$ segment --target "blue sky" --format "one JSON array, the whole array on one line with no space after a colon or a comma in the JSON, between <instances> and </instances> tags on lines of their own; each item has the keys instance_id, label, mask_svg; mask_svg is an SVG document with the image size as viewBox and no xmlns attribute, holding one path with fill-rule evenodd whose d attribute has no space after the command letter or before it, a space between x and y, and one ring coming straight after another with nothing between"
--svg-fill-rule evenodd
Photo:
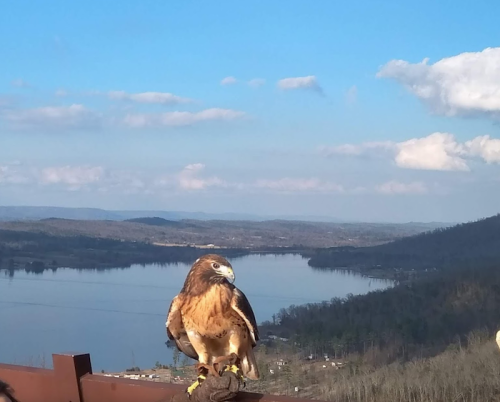
<instances>
[{"instance_id":1,"label":"blue sky","mask_svg":"<svg viewBox=\"0 0 500 402\"><path fill-rule=\"evenodd\" d=\"M500 147L498 119L500 115L500 56L497 2L395 2L331 2L196 1L142 2L121 0L104 2L20 1L4 5L0 18L0 205L49 205L119 209L154 209L265 214L327 215L336 218L375 221L462 221L497 214L500 197Z\"/></svg>"}]
</instances>

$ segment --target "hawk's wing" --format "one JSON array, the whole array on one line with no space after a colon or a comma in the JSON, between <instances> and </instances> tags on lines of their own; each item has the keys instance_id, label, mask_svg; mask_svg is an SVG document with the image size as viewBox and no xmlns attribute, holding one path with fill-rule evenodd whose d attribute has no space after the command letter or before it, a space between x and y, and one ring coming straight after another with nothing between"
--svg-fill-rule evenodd
<instances>
[{"instance_id":1,"label":"hawk's wing","mask_svg":"<svg viewBox=\"0 0 500 402\"><path fill-rule=\"evenodd\" d=\"M250 304L244 293L237 288L235 286L233 289L233 296L231 302L231 306L245 322L249 330L252 340L252 346L256 346L256 342L259 340L259 336L258 329L254 313Z\"/></svg>"},{"instance_id":2,"label":"hawk's wing","mask_svg":"<svg viewBox=\"0 0 500 402\"><path fill-rule=\"evenodd\" d=\"M174 340L179 350L185 354L189 357L193 359L198 360L198 355L191 343L188 337L183 324L180 309L179 310L180 302L178 294L173 299L169 309L167 317L166 326L167 334L170 340Z\"/></svg>"}]
</instances>

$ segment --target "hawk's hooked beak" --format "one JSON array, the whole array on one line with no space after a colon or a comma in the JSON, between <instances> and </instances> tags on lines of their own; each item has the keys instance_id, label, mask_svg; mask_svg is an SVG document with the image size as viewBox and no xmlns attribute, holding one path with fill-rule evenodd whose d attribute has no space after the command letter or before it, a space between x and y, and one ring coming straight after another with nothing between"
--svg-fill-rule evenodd
<instances>
[{"instance_id":1,"label":"hawk's hooked beak","mask_svg":"<svg viewBox=\"0 0 500 402\"><path fill-rule=\"evenodd\" d=\"M235 276L232 268L222 265L219 270L219 274L222 276L223 276L231 283L233 283L235 279Z\"/></svg>"}]
</instances>

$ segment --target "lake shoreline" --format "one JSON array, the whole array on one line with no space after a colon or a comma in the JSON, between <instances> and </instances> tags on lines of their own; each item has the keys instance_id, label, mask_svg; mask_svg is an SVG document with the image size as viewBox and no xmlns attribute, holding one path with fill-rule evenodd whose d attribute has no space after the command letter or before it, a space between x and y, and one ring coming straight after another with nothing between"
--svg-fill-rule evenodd
<instances>
[{"instance_id":1,"label":"lake shoreline","mask_svg":"<svg viewBox=\"0 0 500 402\"><path fill-rule=\"evenodd\" d=\"M18 271L25 271L35 273L41 273L47 270L55 271L59 269L96 270L126 269L136 265L183 263L191 263L203 254L212 253L220 254L227 258L241 258L251 255L299 255L306 260L311 269L321 271L343 271L358 274L364 277L383 280L402 281L410 279L411 272L396 271L389 269L369 269L358 267L317 267L309 264L311 258L309 254L311 250L306 248L279 248L265 249L261 248L251 249L225 248L210 249L185 246L178 246L152 245L164 249L183 249L190 252L194 252L192 256L181 258L173 258L168 255L164 258L151 259L145 258L143 253L121 255L117 258L102 262L83 260L79 255L51 254L36 254L32 256L14 256L7 260L0 261L0 271L5 271L11 273Z\"/></svg>"},{"instance_id":2,"label":"lake shoreline","mask_svg":"<svg viewBox=\"0 0 500 402\"><path fill-rule=\"evenodd\" d=\"M202 255L212 253L219 254L227 258L237 258L252 255L265 255L274 254L278 255L293 254L302 255L309 250L305 248L288 247L243 249L239 248L204 248L188 246L178 246L154 245L146 244L146 246L151 247L155 250L161 249L161 255L150 255L147 250L108 250L90 249L73 250L72 254L58 253L22 253L11 255L0 261L0 270L11 271L26 270L30 272L42 272L46 270L56 270L62 268L100 270L119 268L129 268L134 265L181 263L192 263Z\"/></svg>"}]
</instances>

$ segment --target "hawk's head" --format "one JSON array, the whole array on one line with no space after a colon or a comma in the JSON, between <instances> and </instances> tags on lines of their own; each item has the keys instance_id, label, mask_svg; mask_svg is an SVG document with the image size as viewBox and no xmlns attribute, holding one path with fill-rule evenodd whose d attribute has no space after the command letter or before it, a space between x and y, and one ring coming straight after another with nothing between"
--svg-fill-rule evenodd
<instances>
[{"instance_id":1,"label":"hawk's head","mask_svg":"<svg viewBox=\"0 0 500 402\"><path fill-rule=\"evenodd\" d=\"M184 286L184 290L191 292L196 289L199 290L203 287L208 285L221 284L225 282L233 283L235 279L234 271L230 263L222 256L215 254L207 254L196 260L187 276L186 281Z\"/></svg>"}]
</instances>

